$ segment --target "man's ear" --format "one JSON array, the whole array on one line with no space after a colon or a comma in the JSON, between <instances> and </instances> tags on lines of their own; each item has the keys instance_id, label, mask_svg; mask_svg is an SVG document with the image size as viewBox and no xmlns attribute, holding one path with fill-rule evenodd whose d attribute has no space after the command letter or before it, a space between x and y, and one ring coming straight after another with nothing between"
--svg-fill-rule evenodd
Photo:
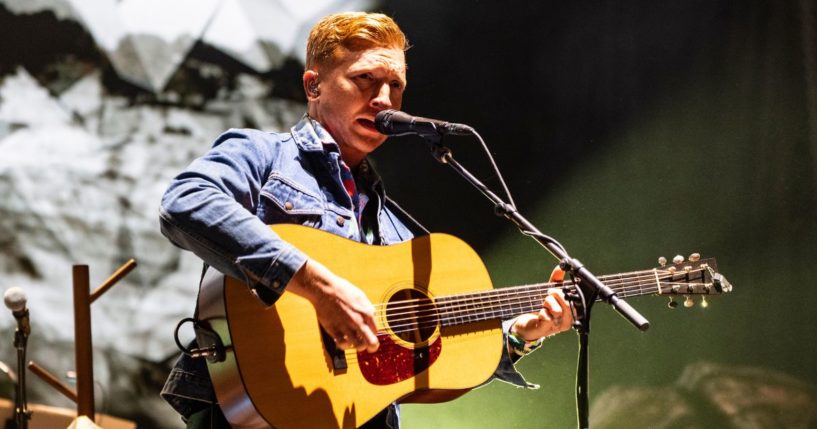
<instances>
[{"instance_id":1,"label":"man's ear","mask_svg":"<svg viewBox=\"0 0 817 429\"><path fill-rule=\"evenodd\" d=\"M302 79L304 90L308 101L315 101L320 95L319 81L317 72L313 70L308 70L304 72Z\"/></svg>"}]
</instances>

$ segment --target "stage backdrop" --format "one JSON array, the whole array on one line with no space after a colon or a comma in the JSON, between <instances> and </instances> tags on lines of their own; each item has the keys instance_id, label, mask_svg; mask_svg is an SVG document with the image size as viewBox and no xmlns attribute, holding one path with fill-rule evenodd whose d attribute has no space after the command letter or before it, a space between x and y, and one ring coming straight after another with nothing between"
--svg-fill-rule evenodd
<instances>
[{"instance_id":1,"label":"stage backdrop","mask_svg":"<svg viewBox=\"0 0 817 429\"><path fill-rule=\"evenodd\" d=\"M667 297L642 297L630 302L653 323L648 332L639 332L603 304L595 306L591 338L592 427L805 428L817 425L817 320L814 315L817 248L817 8L809 1L570 2L408 2L192 0L170 2L132 1L0 0L0 289L18 285L28 291L33 327L29 356L60 375L74 368L70 264L88 263L94 286L130 257L138 259L139 267L94 305L95 376L100 385L98 410L138 420L143 428L177 428L183 425L157 395L176 352L171 333L176 322L192 313L200 262L172 246L158 233L158 201L169 180L229 126L285 130L305 111L300 79L305 34L317 18L335 10L380 10L394 16L410 38L408 85L403 108L410 113L470 124L484 136L506 176L520 211L598 274L651 268L658 258L695 253L718 258L719 269L735 285L733 294L708 299L709 306L667 308ZM390 193L430 229L459 235L483 256L497 287L544 281L556 260L493 213L490 204L445 166L434 162L421 140L407 136L389 142L373 156ZM405 428L574 427L576 335L566 332L517 365L539 391L493 383L449 404L404 406ZM497 189L497 184L474 140L458 137L447 140L457 157ZM13 318L0 316L0 359L13 364ZM30 376L32 401L71 406Z\"/></svg>"}]
</instances>

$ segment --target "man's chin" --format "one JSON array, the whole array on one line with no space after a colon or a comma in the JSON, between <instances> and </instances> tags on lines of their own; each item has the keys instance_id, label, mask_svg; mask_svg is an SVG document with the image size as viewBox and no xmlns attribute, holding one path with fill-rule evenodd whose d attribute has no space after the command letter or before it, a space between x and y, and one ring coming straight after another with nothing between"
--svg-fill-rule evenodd
<instances>
[{"instance_id":1,"label":"man's chin","mask_svg":"<svg viewBox=\"0 0 817 429\"><path fill-rule=\"evenodd\" d=\"M348 150L350 150L367 154L372 152L385 142L386 136L376 132L375 133L365 132L356 132L354 135L352 140L346 140L345 144L338 142L343 152L344 147Z\"/></svg>"},{"instance_id":2,"label":"man's chin","mask_svg":"<svg viewBox=\"0 0 817 429\"><path fill-rule=\"evenodd\" d=\"M366 139L362 141L359 147L363 149L367 154L373 152L378 148L384 143L386 139L384 135L380 135L374 139L372 138Z\"/></svg>"}]
</instances>

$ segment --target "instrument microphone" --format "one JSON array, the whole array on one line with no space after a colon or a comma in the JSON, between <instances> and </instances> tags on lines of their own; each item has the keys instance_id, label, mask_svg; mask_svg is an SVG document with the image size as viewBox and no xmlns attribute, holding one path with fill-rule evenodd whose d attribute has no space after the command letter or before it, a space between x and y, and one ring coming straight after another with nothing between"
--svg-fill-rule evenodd
<instances>
[{"instance_id":1,"label":"instrument microphone","mask_svg":"<svg viewBox=\"0 0 817 429\"><path fill-rule=\"evenodd\" d=\"M396 136L415 134L422 136L463 135L469 135L474 133L473 129L467 125L442 121L434 119L413 116L401 111L389 109L378 112L375 118L375 127L381 134Z\"/></svg>"},{"instance_id":2,"label":"instrument microphone","mask_svg":"<svg viewBox=\"0 0 817 429\"><path fill-rule=\"evenodd\" d=\"M25 291L21 288L17 287L13 287L6 290L4 294L4 301L6 306L10 309L18 324L18 329L27 337L30 333L29 311L26 307L27 301L27 297Z\"/></svg>"}]
</instances>

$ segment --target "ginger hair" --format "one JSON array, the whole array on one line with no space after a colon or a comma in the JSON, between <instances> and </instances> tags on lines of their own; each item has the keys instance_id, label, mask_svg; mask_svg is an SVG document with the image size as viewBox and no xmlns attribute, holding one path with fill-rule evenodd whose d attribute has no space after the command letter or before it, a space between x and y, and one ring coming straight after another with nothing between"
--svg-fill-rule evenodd
<instances>
[{"instance_id":1,"label":"ginger hair","mask_svg":"<svg viewBox=\"0 0 817 429\"><path fill-rule=\"evenodd\" d=\"M408 42L404 34L392 18L380 13L352 12L346 12L330 15L320 20L311 30L308 38L306 56L306 70L324 66L331 67L340 56L339 47L351 51L357 51L377 47L396 48L404 51L408 49Z\"/></svg>"}]
</instances>

